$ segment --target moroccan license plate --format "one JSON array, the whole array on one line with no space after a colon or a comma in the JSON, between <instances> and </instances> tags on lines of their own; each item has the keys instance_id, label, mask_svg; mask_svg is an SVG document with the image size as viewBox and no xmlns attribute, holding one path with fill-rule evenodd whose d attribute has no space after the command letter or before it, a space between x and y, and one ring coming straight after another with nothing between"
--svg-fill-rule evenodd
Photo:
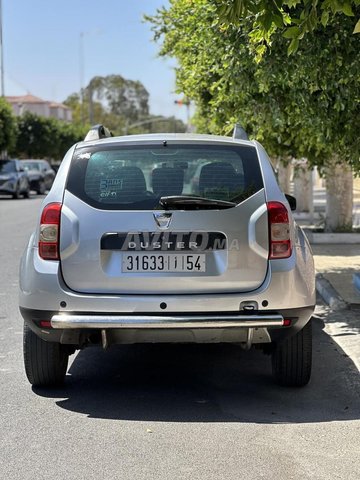
<instances>
[{"instance_id":1,"label":"moroccan license plate","mask_svg":"<svg viewBox=\"0 0 360 480\"><path fill-rule=\"evenodd\" d=\"M122 261L122 272L202 272L206 272L206 254L150 254L124 253Z\"/></svg>"}]
</instances>

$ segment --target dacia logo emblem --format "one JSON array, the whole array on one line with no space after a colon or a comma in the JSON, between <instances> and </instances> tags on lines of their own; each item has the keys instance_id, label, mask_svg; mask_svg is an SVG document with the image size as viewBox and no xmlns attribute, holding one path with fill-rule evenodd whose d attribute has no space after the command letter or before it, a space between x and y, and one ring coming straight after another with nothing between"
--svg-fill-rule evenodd
<instances>
[{"instance_id":1,"label":"dacia logo emblem","mask_svg":"<svg viewBox=\"0 0 360 480\"><path fill-rule=\"evenodd\" d=\"M156 223L159 228L163 230L168 229L170 225L172 217L172 213L162 212L154 212L153 215Z\"/></svg>"}]
</instances>

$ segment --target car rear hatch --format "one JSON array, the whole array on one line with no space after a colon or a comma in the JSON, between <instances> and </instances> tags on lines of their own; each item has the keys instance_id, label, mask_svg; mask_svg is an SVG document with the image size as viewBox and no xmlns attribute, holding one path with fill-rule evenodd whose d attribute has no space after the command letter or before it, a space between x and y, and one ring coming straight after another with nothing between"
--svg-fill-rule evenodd
<instances>
[{"instance_id":1,"label":"car rear hatch","mask_svg":"<svg viewBox=\"0 0 360 480\"><path fill-rule=\"evenodd\" d=\"M261 286L267 274L269 249L266 198L256 148L250 144L188 144L159 142L151 145L137 145L105 144L101 146L87 146L77 149L71 164L61 212L60 233L60 256L63 279L69 288L78 292L104 294L173 294L239 292L249 292ZM194 181L194 176L202 163L199 178Z\"/></svg>"}]
</instances>

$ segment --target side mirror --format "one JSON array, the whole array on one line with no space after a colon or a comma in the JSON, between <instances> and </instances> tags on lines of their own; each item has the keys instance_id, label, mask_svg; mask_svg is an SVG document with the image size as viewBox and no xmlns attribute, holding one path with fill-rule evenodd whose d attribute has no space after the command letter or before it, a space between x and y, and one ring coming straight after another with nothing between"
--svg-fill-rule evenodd
<instances>
[{"instance_id":1,"label":"side mirror","mask_svg":"<svg viewBox=\"0 0 360 480\"><path fill-rule=\"evenodd\" d=\"M25 171L24 167L20 166L22 167L19 167L18 171L21 172L25 172Z\"/></svg>"},{"instance_id":2,"label":"side mirror","mask_svg":"<svg viewBox=\"0 0 360 480\"><path fill-rule=\"evenodd\" d=\"M297 203L296 198L288 194L285 194L285 196L290 206L291 211L295 211L297 207Z\"/></svg>"}]
</instances>

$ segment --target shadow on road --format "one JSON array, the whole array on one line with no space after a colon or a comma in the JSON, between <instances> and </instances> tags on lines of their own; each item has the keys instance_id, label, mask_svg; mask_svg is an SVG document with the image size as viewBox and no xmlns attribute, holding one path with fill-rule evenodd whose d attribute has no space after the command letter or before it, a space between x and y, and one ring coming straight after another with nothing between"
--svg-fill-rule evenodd
<instances>
[{"instance_id":1,"label":"shadow on road","mask_svg":"<svg viewBox=\"0 0 360 480\"><path fill-rule=\"evenodd\" d=\"M105 353L99 348L88 349L79 353L72 364L64 388L57 390L33 389L36 394L55 399L59 407L94 418L139 421L182 422L240 422L263 423L299 423L344 421L360 418L360 382L359 373L352 362L323 330L323 321L314 318L314 364L312 380L307 387L300 389L290 389L277 386L272 383L270 358L255 350L245 352L235 345L153 345L115 346Z\"/></svg>"}]
</instances>

